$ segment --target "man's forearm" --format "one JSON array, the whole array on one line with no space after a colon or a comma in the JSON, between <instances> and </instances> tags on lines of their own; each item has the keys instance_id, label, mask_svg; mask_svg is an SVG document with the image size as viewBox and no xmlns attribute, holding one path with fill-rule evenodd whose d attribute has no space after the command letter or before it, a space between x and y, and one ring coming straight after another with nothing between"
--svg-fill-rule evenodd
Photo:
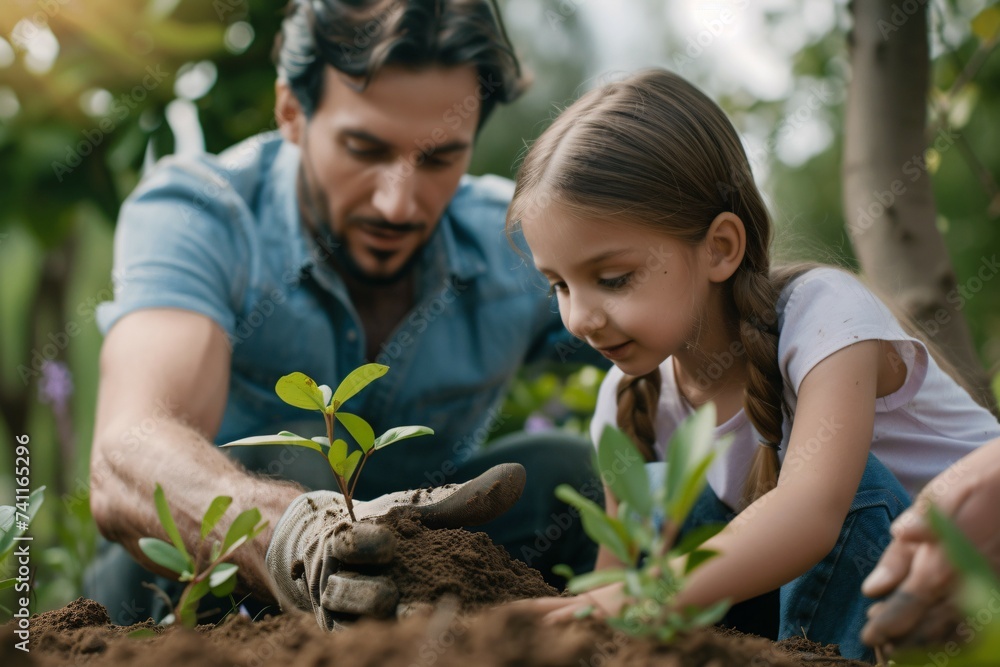
<instances>
[{"instance_id":1,"label":"man's forearm","mask_svg":"<svg viewBox=\"0 0 1000 667\"><path fill-rule=\"evenodd\" d=\"M149 536L167 539L157 516L153 495L157 482L162 486L179 530L190 553L197 549L202 517L213 497L226 494L234 499L232 504L198 554L201 566L206 563L212 541L223 539L230 522L242 511L256 506L269 525L258 537L235 552L232 560L238 567L241 584L258 599L273 603L274 597L264 563L264 556L275 524L288 505L303 489L293 484L254 477L197 432L171 419L164 419L152 434L139 444L123 436L128 428L109 427L95 438L91 467L91 505L97 525L104 536L123 545L136 559L150 569L162 571L144 556L138 546L139 538Z\"/></svg>"}]
</instances>

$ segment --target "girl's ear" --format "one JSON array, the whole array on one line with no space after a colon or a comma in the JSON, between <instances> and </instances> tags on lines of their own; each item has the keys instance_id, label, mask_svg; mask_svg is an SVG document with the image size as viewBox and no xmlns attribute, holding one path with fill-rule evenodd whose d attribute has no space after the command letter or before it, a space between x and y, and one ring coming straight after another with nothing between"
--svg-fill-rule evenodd
<instances>
[{"instance_id":1,"label":"girl's ear","mask_svg":"<svg viewBox=\"0 0 1000 667\"><path fill-rule=\"evenodd\" d=\"M746 245L746 234L745 227L740 217L731 212L723 212L716 217L711 224L704 241L709 260L708 269L708 277L712 282L721 283L729 279L735 272L740 265L744 256Z\"/></svg>"},{"instance_id":2,"label":"girl's ear","mask_svg":"<svg viewBox=\"0 0 1000 667\"><path fill-rule=\"evenodd\" d=\"M297 99L286 82L279 79L275 84L276 99L275 110L275 118L280 132L283 138L291 143L298 144L302 133L302 129L306 121L305 115Z\"/></svg>"}]
</instances>

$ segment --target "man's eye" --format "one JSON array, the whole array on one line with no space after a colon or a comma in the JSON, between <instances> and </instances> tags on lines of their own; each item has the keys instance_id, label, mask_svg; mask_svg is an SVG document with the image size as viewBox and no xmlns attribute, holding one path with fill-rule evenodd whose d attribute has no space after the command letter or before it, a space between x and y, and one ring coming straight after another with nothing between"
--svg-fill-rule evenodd
<instances>
[{"instance_id":1,"label":"man's eye","mask_svg":"<svg viewBox=\"0 0 1000 667\"><path fill-rule=\"evenodd\" d=\"M602 278L597 281L603 287L610 289L620 289L628 285L631 280L633 274L631 272L612 278Z\"/></svg>"},{"instance_id":2,"label":"man's eye","mask_svg":"<svg viewBox=\"0 0 1000 667\"><path fill-rule=\"evenodd\" d=\"M383 148L366 144L358 143L349 141L344 144L348 152L356 157L369 158L380 157L386 152Z\"/></svg>"}]
</instances>

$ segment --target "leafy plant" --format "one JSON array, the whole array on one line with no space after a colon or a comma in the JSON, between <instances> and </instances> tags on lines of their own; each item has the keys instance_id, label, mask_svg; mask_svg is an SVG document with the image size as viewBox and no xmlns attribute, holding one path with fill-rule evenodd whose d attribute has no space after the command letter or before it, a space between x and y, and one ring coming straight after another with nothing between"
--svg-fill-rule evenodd
<instances>
[{"instance_id":1,"label":"leafy plant","mask_svg":"<svg viewBox=\"0 0 1000 667\"><path fill-rule=\"evenodd\" d=\"M44 501L44 494L45 486L41 486L30 493L26 503L19 503L14 506L0 506L0 568L2 568L8 558L15 548L15 540L25 532ZM14 587L18 582L17 576L4 579L0 579L0 590ZM8 616L13 612L9 609L0 604L0 609Z\"/></svg>"},{"instance_id":2,"label":"leafy plant","mask_svg":"<svg viewBox=\"0 0 1000 667\"><path fill-rule=\"evenodd\" d=\"M945 660L956 667L985 667L997 664L997 657L1000 653L1000 630L994 622L983 623L980 619L984 610L988 611L990 621L994 619L993 602L1000 588L1000 580L994 572L989 562L965 536L957 525L943 514L937 507L930 506L928 516L932 529L940 540L954 568L959 574L961 585L959 596L960 607L967 617L959 627L965 626L966 632L958 633L965 638L965 643L956 654L950 647ZM922 667L928 663L929 651L909 649L893 656L893 662L900 667ZM957 642L950 642L953 646L957 648Z\"/></svg>"},{"instance_id":3,"label":"leafy plant","mask_svg":"<svg viewBox=\"0 0 1000 667\"><path fill-rule=\"evenodd\" d=\"M186 627L193 627L197 622L198 602L210 591L217 597L229 596L235 588L238 566L225 562L235 550L255 537L266 528L268 522L262 521L258 508L251 508L239 514L229 527L222 542L214 540L210 549L209 562L203 567L199 567L199 556L205 541L233 501L230 496L218 496L212 500L202 519L199 539L192 555L187 549L170 511L162 487L157 483L154 496L158 517L171 543L152 537L140 538L139 545L144 554L154 562L179 575L180 582L188 582L175 606L163 591L154 587L173 610L162 622L166 624L178 622Z\"/></svg>"},{"instance_id":4,"label":"leafy plant","mask_svg":"<svg viewBox=\"0 0 1000 667\"><path fill-rule=\"evenodd\" d=\"M722 524L703 525L689 532L675 545L679 530L705 485L708 468L728 442L716 443L714 437L716 414L714 404L708 403L678 427L668 445L665 483L652 492L644 460L630 439L618 429L606 427L598 443L597 463L602 479L619 501L617 516L609 516L602 508L567 485L558 486L555 495L579 511L584 531L624 563L624 567L599 570L576 576L568 566L560 565L555 571L569 578L568 591L579 594L601 586L621 583L629 600L617 616L607 619L610 625L635 635L652 635L661 641L669 641L680 632L717 622L727 611L730 602L722 601L705 609L677 609L671 603L691 572L717 553L700 546L722 529Z\"/></svg>"},{"instance_id":5,"label":"leafy plant","mask_svg":"<svg viewBox=\"0 0 1000 667\"><path fill-rule=\"evenodd\" d=\"M243 445L289 445L306 447L325 455L345 501L352 521L356 521L352 499L362 469L374 452L400 440L433 433L432 429L422 426L405 426L392 428L376 438L370 424L357 415L340 411L343 404L375 380L385 375L389 370L388 366L373 363L363 365L350 373L333 392L328 385L317 385L313 379L300 372L283 376L276 383L275 391L282 400L291 405L306 410L320 411L324 418L327 435L306 438L284 430L276 435L254 436L227 443L221 447ZM350 453L347 441L334 438L337 418L361 448Z\"/></svg>"}]
</instances>

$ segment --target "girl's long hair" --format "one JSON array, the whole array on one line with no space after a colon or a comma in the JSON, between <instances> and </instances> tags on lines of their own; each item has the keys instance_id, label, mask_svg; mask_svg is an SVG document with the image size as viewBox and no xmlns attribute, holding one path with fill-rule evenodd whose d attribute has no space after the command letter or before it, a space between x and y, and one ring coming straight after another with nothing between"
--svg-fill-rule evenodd
<instances>
[{"instance_id":1,"label":"girl's long hair","mask_svg":"<svg viewBox=\"0 0 1000 667\"><path fill-rule=\"evenodd\" d=\"M746 250L740 266L724 286L729 309L736 317L747 370L744 405L748 418L766 443L782 442L783 386L777 355L778 334L775 301L790 272L772 276L769 257L772 229L768 211L753 179L749 162L735 129L721 109L697 88L676 74L657 69L644 71L588 92L563 112L530 148L520 168L513 200L506 220L510 232L525 218L543 218L546 206L554 204L570 214L641 224L693 245L702 241L716 215L729 211L740 217L746 229ZM658 369L640 377L625 376L618 388L618 424L633 439L649 461L653 459L654 426L661 379ZM744 507L776 485L779 468L777 448L758 446L744 490Z\"/></svg>"}]
</instances>

